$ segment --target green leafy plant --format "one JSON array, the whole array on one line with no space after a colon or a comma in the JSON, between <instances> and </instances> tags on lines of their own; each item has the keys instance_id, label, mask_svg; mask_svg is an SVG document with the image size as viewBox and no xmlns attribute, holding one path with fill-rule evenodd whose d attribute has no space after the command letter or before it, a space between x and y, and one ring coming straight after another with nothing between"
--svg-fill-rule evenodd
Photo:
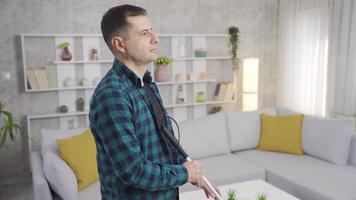
<instances>
[{"instance_id":1,"label":"green leafy plant","mask_svg":"<svg viewBox=\"0 0 356 200\"><path fill-rule=\"evenodd\" d=\"M68 43L70 42L65 42L58 44L58 46L57 47L61 49L68 48L70 44Z\"/></svg>"},{"instance_id":2,"label":"green leafy plant","mask_svg":"<svg viewBox=\"0 0 356 200\"><path fill-rule=\"evenodd\" d=\"M154 62L155 65L160 65L165 66L169 65L172 61L173 60L169 58L164 56L161 56L157 58Z\"/></svg>"},{"instance_id":3,"label":"green leafy plant","mask_svg":"<svg viewBox=\"0 0 356 200\"><path fill-rule=\"evenodd\" d=\"M236 200L236 194L237 194L234 189L229 189L228 194L227 192L228 200Z\"/></svg>"},{"instance_id":4,"label":"green leafy plant","mask_svg":"<svg viewBox=\"0 0 356 200\"><path fill-rule=\"evenodd\" d=\"M267 194L263 193L258 193L257 196L257 198L255 199L260 200L267 200L268 197Z\"/></svg>"},{"instance_id":5,"label":"green leafy plant","mask_svg":"<svg viewBox=\"0 0 356 200\"><path fill-rule=\"evenodd\" d=\"M239 34L240 32L238 27L232 26L228 29L230 37L229 40L230 53L232 57L233 67L234 70L238 70L239 60L239 58L237 56L237 52L239 45Z\"/></svg>"},{"instance_id":6,"label":"green leafy plant","mask_svg":"<svg viewBox=\"0 0 356 200\"><path fill-rule=\"evenodd\" d=\"M215 106L213 107L212 107L208 113L209 114L213 114L221 111L222 107L221 109L221 106Z\"/></svg>"},{"instance_id":7,"label":"green leafy plant","mask_svg":"<svg viewBox=\"0 0 356 200\"><path fill-rule=\"evenodd\" d=\"M13 140L14 140L14 133L22 133L22 129L19 124L14 123L13 117L11 112L5 110L5 103L0 102L0 120L3 116L4 118L4 123L2 127L0 129L0 148L1 150L4 146L6 141L7 136L9 135L10 139Z\"/></svg>"}]
</instances>

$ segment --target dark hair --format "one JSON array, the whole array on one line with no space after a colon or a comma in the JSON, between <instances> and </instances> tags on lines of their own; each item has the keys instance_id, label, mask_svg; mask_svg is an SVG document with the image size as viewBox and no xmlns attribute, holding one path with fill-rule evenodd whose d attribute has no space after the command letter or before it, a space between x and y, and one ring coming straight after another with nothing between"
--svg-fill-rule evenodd
<instances>
[{"instance_id":1,"label":"dark hair","mask_svg":"<svg viewBox=\"0 0 356 200\"><path fill-rule=\"evenodd\" d=\"M103 37L105 41L111 50L111 38L112 38L114 34L118 33L128 26L129 24L127 21L127 17L134 16L142 16L147 15L147 14L146 10L140 7L124 4L126 5L122 5L110 8L103 16L101 22L101 29Z\"/></svg>"}]
</instances>

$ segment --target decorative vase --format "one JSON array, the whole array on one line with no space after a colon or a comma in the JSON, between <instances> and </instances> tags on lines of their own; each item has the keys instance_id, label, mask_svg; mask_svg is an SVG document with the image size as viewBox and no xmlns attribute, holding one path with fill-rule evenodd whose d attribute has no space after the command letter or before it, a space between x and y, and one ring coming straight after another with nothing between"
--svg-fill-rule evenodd
<instances>
[{"instance_id":1,"label":"decorative vase","mask_svg":"<svg viewBox=\"0 0 356 200\"><path fill-rule=\"evenodd\" d=\"M64 61L70 61L72 59L72 55L69 50L68 47L64 47L61 55L61 59Z\"/></svg>"},{"instance_id":2,"label":"decorative vase","mask_svg":"<svg viewBox=\"0 0 356 200\"><path fill-rule=\"evenodd\" d=\"M183 93L183 87L182 85L178 85L177 90L176 99L176 103L179 104L185 103L185 99Z\"/></svg>"},{"instance_id":3,"label":"decorative vase","mask_svg":"<svg viewBox=\"0 0 356 200\"><path fill-rule=\"evenodd\" d=\"M196 102L198 103L202 103L206 101L204 92L198 92L196 98Z\"/></svg>"},{"instance_id":4,"label":"decorative vase","mask_svg":"<svg viewBox=\"0 0 356 200\"><path fill-rule=\"evenodd\" d=\"M155 78L156 82L164 82L169 81L170 77L169 76L169 71L167 66L159 65L156 67L155 74Z\"/></svg>"},{"instance_id":5,"label":"decorative vase","mask_svg":"<svg viewBox=\"0 0 356 200\"><path fill-rule=\"evenodd\" d=\"M73 78L72 77L68 77L64 80L63 85L65 87L73 87L75 83Z\"/></svg>"},{"instance_id":6,"label":"decorative vase","mask_svg":"<svg viewBox=\"0 0 356 200\"><path fill-rule=\"evenodd\" d=\"M85 102L83 98L78 98L76 101L76 106L78 111L84 111L84 108Z\"/></svg>"},{"instance_id":7,"label":"decorative vase","mask_svg":"<svg viewBox=\"0 0 356 200\"><path fill-rule=\"evenodd\" d=\"M58 107L58 111L61 113L67 113L69 109L68 106L64 105L62 105Z\"/></svg>"},{"instance_id":8,"label":"decorative vase","mask_svg":"<svg viewBox=\"0 0 356 200\"><path fill-rule=\"evenodd\" d=\"M85 78L84 77L81 81L81 85L85 87L87 87L91 86L91 81L89 79Z\"/></svg>"}]
</instances>

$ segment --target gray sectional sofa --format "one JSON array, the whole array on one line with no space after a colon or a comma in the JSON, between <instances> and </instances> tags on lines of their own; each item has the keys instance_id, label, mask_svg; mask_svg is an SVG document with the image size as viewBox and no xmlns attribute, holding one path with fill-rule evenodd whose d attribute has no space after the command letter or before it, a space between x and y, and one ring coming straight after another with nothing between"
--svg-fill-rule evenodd
<instances>
[{"instance_id":1,"label":"gray sectional sofa","mask_svg":"<svg viewBox=\"0 0 356 200\"><path fill-rule=\"evenodd\" d=\"M206 176L218 185L235 183L236 182L257 179L262 179L303 200L356 200L356 134L353 130L352 122L347 120L318 118L311 116L304 116L302 133L303 141L303 148L305 155L301 156L283 153L262 151L256 150L259 141L260 131L260 114L264 113L272 115L281 115L298 114L290 110L282 108L272 108L260 111L248 112L220 113L203 118L180 123L181 143L191 157L198 160L204 165ZM180 188L181 192L198 189L188 183Z\"/></svg>"},{"instance_id":2,"label":"gray sectional sofa","mask_svg":"<svg viewBox=\"0 0 356 200\"><path fill-rule=\"evenodd\" d=\"M295 112L281 108L271 108L260 111L243 112L219 113L202 118L179 123L181 144L191 157L199 161L203 164L206 177L218 185L228 184L255 179L262 179L303 200L356 200L356 134L353 130L352 122L347 120L329 119L305 116L303 120L303 150L305 155L301 156L283 153L260 151L256 150L259 141L260 131L260 112L272 115L284 115L295 114ZM40 153L32 152L33 180L36 200L51 199L52 195L45 177L42 171L42 162ZM99 184L95 183L78 194L78 199L96 199L100 199ZM181 192L198 189L190 184L186 184L180 187Z\"/></svg>"}]
</instances>

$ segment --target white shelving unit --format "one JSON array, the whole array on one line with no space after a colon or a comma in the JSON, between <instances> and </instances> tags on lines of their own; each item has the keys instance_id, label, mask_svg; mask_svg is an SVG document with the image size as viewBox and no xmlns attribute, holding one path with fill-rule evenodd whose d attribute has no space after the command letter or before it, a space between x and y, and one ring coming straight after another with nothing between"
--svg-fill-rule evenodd
<instances>
[{"instance_id":1,"label":"white shelving unit","mask_svg":"<svg viewBox=\"0 0 356 200\"><path fill-rule=\"evenodd\" d=\"M52 113L28 114L27 117L29 138L31 138L31 120L45 120L51 118L59 118L59 126L61 129L74 128L78 125L78 118L83 116L87 118L89 107L90 98L96 86L81 86L77 85L70 87L64 87L63 82L66 78L71 77L78 82L77 71L78 66L82 71L82 76L90 80L103 76L102 67L110 65L114 60L103 59L100 50L100 45L105 44L101 34L21 34L21 41L23 64L25 92L32 93L53 92L57 93L58 104L54 108ZM215 77L204 80L188 80L185 78L179 81L172 80L168 82L156 82L160 90L164 87L168 87L172 92L170 101L164 101L165 106L173 117L178 121L194 118L198 118L207 115L208 110L208 106L236 103L236 100L226 101L213 101L207 96L208 92L208 84L216 84L217 80ZM187 55L187 48L184 53L179 49L182 44L186 47L190 47L193 54L195 49L202 48L207 49L207 38L226 38L230 35L224 34L159 34L158 36L163 39L169 40L170 48L170 56L173 60L171 67L172 77L177 73L182 73L186 78L189 73L200 74L198 73L207 72L207 63L213 60L216 61L230 60L232 58L228 55L200 57L195 57L191 55ZM51 40L55 57L52 58L48 63L55 73L55 82L53 87L44 89L30 89L28 83L26 72L34 66L27 66L28 60L27 53L30 52L26 41L34 39L41 41L42 39ZM62 42L70 42L69 49L73 56L72 61L62 61L60 58L60 51L55 47ZM78 92L85 101L85 112L77 112L75 102L78 97ZM193 101L187 102L189 96L194 100L197 92L202 92L205 94L207 101L202 103L197 103ZM175 102L177 89L181 85L183 88L183 92L186 102L179 104ZM89 60L89 53L92 48L97 49L99 60ZM58 113L54 110L61 105L67 105L69 109L68 113ZM154 80L154 66L150 65L148 69L151 73ZM73 52L82 52L78 56ZM68 122L70 121L73 127L69 127ZM192 70L187 70L189 65ZM88 118L85 122L89 125Z\"/></svg>"}]
</instances>

